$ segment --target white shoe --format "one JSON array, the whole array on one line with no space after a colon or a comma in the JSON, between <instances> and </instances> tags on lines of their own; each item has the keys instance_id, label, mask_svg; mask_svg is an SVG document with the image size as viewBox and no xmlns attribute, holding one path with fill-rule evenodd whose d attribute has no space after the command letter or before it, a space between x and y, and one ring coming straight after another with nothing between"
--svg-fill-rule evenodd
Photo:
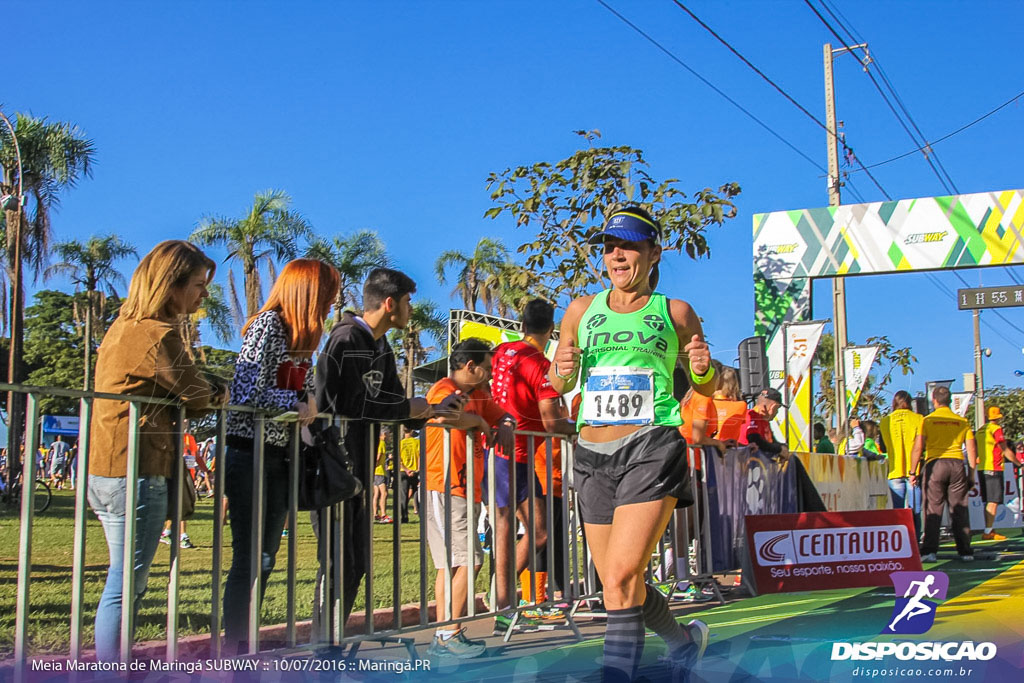
<instances>
[{"instance_id":1,"label":"white shoe","mask_svg":"<svg viewBox=\"0 0 1024 683\"><path fill-rule=\"evenodd\" d=\"M932 563L937 562L937 558L936 553L930 553L921 556L921 562L928 562Z\"/></svg>"}]
</instances>

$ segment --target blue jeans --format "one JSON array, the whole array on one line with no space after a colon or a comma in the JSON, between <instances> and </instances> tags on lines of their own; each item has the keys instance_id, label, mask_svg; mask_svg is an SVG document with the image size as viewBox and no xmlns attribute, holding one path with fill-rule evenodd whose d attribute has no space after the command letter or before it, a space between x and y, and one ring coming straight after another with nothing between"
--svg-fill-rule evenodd
<instances>
[{"instance_id":1,"label":"blue jeans","mask_svg":"<svg viewBox=\"0 0 1024 683\"><path fill-rule=\"evenodd\" d=\"M253 466L254 459L251 450L236 448L229 445L226 450L225 492L228 498L228 509L232 535L232 562L225 584L223 604L226 649L229 654L238 652L247 638L251 579L252 509L254 487ZM289 473L284 449L266 445L264 453L264 493L265 509L262 544L261 603L267 587L267 582L276 562L276 555L280 546L282 532L287 518Z\"/></svg>"},{"instance_id":2,"label":"blue jeans","mask_svg":"<svg viewBox=\"0 0 1024 683\"><path fill-rule=\"evenodd\" d=\"M98 606L95 627L95 635L97 659L101 661L116 661L119 655L122 609L122 594L125 518L126 477L106 477L93 475L88 478L88 500L103 527L109 551L109 567L105 586ZM149 573L159 542L167 511L168 483L164 476L139 477L137 485L135 560L135 595L132 605L136 618L142 598L146 591Z\"/></svg>"},{"instance_id":3,"label":"blue jeans","mask_svg":"<svg viewBox=\"0 0 1024 683\"><path fill-rule=\"evenodd\" d=\"M910 506L907 505L907 492L909 485L909 478L896 478L888 480L893 507L893 509L900 509L906 507L910 507L913 512L915 531L919 539L921 535L921 516L922 492L920 486L910 488Z\"/></svg>"}]
</instances>

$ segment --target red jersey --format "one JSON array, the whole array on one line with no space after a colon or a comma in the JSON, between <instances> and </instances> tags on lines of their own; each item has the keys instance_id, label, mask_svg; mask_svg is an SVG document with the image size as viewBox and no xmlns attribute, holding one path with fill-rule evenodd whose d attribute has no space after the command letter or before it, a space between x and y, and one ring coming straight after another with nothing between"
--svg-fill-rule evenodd
<instances>
[{"instance_id":1,"label":"red jersey","mask_svg":"<svg viewBox=\"0 0 1024 683\"><path fill-rule=\"evenodd\" d=\"M749 436L752 434L759 434L767 443L775 443L769 421L766 417L754 409L748 409L746 420L741 431L739 442L744 445L750 444Z\"/></svg>"},{"instance_id":2,"label":"red jersey","mask_svg":"<svg viewBox=\"0 0 1024 683\"><path fill-rule=\"evenodd\" d=\"M548 378L550 362L541 351L526 340L504 343L495 348L492 360L492 394L494 401L517 421L517 430L540 432L544 431L539 409L540 400L560 399L560 394L553 389ZM532 456L543 443L542 438L534 437L534 450L529 449L529 436L516 435L516 462L526 463L528 456Z\"/></svg>"}]
</instances>

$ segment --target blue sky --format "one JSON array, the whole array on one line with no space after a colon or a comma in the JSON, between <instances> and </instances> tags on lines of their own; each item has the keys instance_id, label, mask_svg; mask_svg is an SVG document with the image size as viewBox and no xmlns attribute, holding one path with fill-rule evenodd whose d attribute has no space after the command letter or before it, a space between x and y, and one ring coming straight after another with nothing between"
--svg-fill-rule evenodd
<instances>
[{"instance_id":1,"label":"blue sky","mask_svg":"<svg viewBox=\"0 0 1024 683\"><path fill-rule=\"evenodd\" d=\"M743 187L737 218L709 234L713 258L699 263L671 254L663 267L663 291L691 302L702 317L718 358L731 363L738 340L752 334L751 219L753 213L827 205L825 180L816 168L779 142L593 0L566 2L293 2L66 3L38 1L9 4L6 18L12 25L47 29L11 31L4 37L9 63L0 100L6 113L21 111L75 122L97 143L96 173L66 195L53 222L55 240L117 232L145 251L162 239L186 237L203 215L240 215L260 189L284 188L321 236L368 228L381 232L396 263L420 282L419 296L455 305L433 276L433 261L446 248L470 249L482 235L497 236L514 248L533 234L481 217L490 204L484 178L511 165L560 160L578 148L574 129L600 129L605 143L643 148L655 177L677 177L689 191L736 181ZM1019 27L1024 24L1024 5L1013 2L861 2L829 0L868 44L928 138L944 136L1024 90L1024 63L1019 54ZM917 392L930 379L958 378L973 369L971 320L923 275L854 277L848 283L850 341L886 333L898 346L912 346L920 361L916 374L893 384ZM690 8L816 116L824 117L822 43L838 43L802 0L764 2L693 2ZM671 2L607 0L619 11L824 167L826 135ZM961 193L1022 188L1024 98L935 147ZM851 147L869 165L914 147L854 59L836 60L837 108ZM1013 370L1024 367L1024 314L1008 308L1009 324L984 313L983 344L993 350L985 365L986 384L1021 385ZM876 169L880 183L894 199L945 194L920 154ZM962 273L971 286L1012 283L1005 268ZM885 198L869 180L856 173L852 182L866 202ZM829 286L817 286L814 316L831 317ZM950 290L962 285L949 273L937 276Z\"/></svg>"}]
</instances>

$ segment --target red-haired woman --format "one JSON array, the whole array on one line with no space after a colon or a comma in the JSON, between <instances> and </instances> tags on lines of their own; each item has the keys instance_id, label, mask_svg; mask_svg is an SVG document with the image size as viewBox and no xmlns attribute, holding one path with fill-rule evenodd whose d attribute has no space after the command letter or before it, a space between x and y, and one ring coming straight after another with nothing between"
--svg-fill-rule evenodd
<instances>
[{"instance_id":1,"label":"red-haired woman","mask_svg":"<svg viewBox=\"0 0 1024 683\"><path fill-rule=\"evenodd\" d=\"M295 259L283 268L263 307L245 326L231 391L231 403L278 412L297 411L301 423L308 424L317 413L310 367L312 354L320 344L325 320L339 290L340 276L333 267L315 259ZM227 653L238 652L248 633L249 595L251 582L252 510L254 479L254 413L232 412L228 415L225 483L232 534L233 556L225 587L223 612ZM264 491L265 511L263 528L261 602L280 542L287 514L289 474L286 459L292 429L290 423L265 420L264 425Z\"/></svg>"}]
</instances>

